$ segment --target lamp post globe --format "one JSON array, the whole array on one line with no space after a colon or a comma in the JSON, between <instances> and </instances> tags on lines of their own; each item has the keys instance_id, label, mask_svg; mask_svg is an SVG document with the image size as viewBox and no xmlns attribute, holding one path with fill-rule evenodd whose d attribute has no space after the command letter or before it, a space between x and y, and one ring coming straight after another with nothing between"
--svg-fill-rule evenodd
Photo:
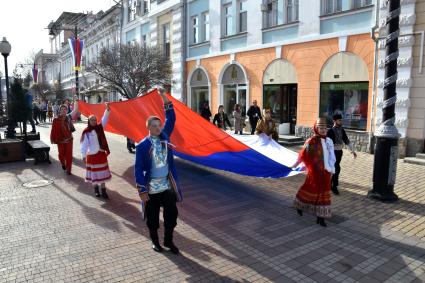
<instances>
[{"instance_id":1,"label":"lamp post globe","mask_svg":"<svg viewBox=\"0 0 425 283\"><path fill-rule=\"evenodd\" d=\"M11 50L11 44L7 41L6 36L5 38L4 36L2 41L0 41L0 52L3 56L7 57L10 54Z\"/></svg>"},{"instance_id":2,"label":"lamp post globe","mask_svg":"<svg viewBox=\"0 0 425 283\"><path fill-rule=\"evenodd\" d=\"M9 90L9 80L8 71L7 58L9 55L11 51L11 45L4 36L3 39L0 43L0 53L4 56L5 74L6 89L7 101L8 123L8 125L6 133L6 138L15 138L15 125L11 118L11 102Z\"/></svg>"}]
</instances>

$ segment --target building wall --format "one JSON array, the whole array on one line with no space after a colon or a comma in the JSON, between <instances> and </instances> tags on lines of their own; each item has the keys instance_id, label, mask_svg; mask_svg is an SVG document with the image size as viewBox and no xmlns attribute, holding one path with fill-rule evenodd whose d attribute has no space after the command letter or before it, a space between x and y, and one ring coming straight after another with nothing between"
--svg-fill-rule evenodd
<instances>
[{"instance_id":1,"label":"building wall","mask_svg":"<svg viewBox=\"0 0 425 283\"><path fill-rule=\"evenodd\" d=\"M413 46L411 65L412 63L412 77L413 81L410 93L409 122L407 130L407 155L412 156L418 152L424 152L425 126L425 69L423 65L420 69L420 60L421 50L423 47L421 44L421 34L415 34L415 42ZM414 31L419 32L425 32L425 1L416 1L416 20L414 28Z\"/></svg>"},{"instance_id":2,"label":"building wall","mask_svg":"<svg viewBox=\"0 0 425 283\"><path fill-rule=\"evenodd\" d=\"M249 84L249 100L251 105L253 100L257 100L260 107L263 107L263 78L264 72L269 64L277 58L282 58L287 60L294 65L297 76L298 90L297 125L308 127L312 126L319 113L320 85L320 74L323 66L330 57L340 51L347 51L355 54L363 60L367 66L369 78L368 116L370 119L372 104L372 88L374 57L374 44L367 34L364 34L347 37L344 50L340 50L340 38L335 38L315 41L261 49L251 51L235 53L234 60L242 65L247 73ZM212 98L211 105L214 113L220 102L219 75L225 64L231 62L233 55L224 55L220 56L189 61L187 64L188 74L196 67L197 63L206 69L211 82L211 94ZM368 131L370 128L370 123L368 123ZM191 78L185 78L189 81Z\"/></svg>"}]
</instances>

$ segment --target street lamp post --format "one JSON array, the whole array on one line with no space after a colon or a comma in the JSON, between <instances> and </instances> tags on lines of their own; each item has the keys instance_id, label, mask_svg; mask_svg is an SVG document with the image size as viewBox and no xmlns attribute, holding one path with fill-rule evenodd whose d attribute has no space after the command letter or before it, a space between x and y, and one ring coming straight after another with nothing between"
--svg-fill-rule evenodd
<instances>
[{"instance_id":1,"label":"street lamp post","mask_svg":"<svg viewBox=\"0 0 425 283\"><path fill-rule=\"evenodd\" d=\"M387 33L385 47L386 45L385 70L383 112L383 117L382 122L375 134L377 138L374 159L373 182L373 186L372 190L368 192L368 197L386 202L393 202L399 199L394 192L398 155L398 144L399 134L395 124L395 104L397 99L396 92L397 70L397 59L399 54L398 47L399 28L400 0L390 0L388 3L389 8L386 20L386 27Z\"/></svg>"},{"instance_id":2,"label":"street lamp post","mask_svg":"<svg viewBox=\"0 0 425 283\"><path fill-rule=\"evenodd\" d=\"M0 53L4 56L5 72L6 91L7 99L7 104L8 124L6 134L6 138L15 138L16 133L15 130L15 126L14 122L11 117L12 112L11 105L11 100L9 90L9 82L8 69L7 58L9 55L11 51L11 46L9 42L7 41L5 37L3 37L3 39L0 43Z\"/></svg>"}]
</instances>

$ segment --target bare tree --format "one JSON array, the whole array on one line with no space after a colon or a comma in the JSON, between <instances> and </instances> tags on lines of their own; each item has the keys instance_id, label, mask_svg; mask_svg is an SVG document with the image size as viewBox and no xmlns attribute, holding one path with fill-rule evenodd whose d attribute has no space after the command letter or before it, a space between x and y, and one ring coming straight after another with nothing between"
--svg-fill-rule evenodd
<instances>
[{"instance_id":1,"label":"bare tree","mask_svg":"<svg viewBox=\"0 0 425 283\"><path fill-rule=\"evenodd\" d=\"M171 84L171 63L158 48L148 47L141 46L137 44L131 45L116 45L109 49L105 48L101 50L100 54L96 61L88 66L87 70L97 75L107 83L109 87L129 99L136 97L145 93L150 90L153 86L158 85L167 86Z\"/></svg>"},{"instance_id":2,"label":"bare tree","mask_svg":"<svg viewBox=\"0 0 425 283\"><path fill-rule=\"evenodd\" d=\"M31 86L31 90L33 90L37 96L43 100L46 100L47 96L51 94L51 88L49 84L44 82L40 82L42 83L36 83Z\"/></svg>"}]
</instances>

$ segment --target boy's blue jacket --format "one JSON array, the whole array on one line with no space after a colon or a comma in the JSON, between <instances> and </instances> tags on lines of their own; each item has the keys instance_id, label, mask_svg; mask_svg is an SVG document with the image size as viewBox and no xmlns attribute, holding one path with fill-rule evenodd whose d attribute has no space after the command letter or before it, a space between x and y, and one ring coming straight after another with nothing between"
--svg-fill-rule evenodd
<instances>
[{"instance_id":1,"label":"boy's blue jacket","mask_svg":"<svg viewBox=\"0 0 425 283\"><path fill-rule=\"evenodd\" d=\"M176 119L173 105L170 103L164 105L166 118L164 126L160 136L161 142L165 143L168 148L168 153L167 158L169 170L168 176L173 190L176 193L177 201L182 201L182 194L178 184L178 179L174 161L174 156L173 149L170 143L170 137L173 131ZM139 193L143 193L148 192L148 185L150 181L150 173L152 161L152 145L149 136L146 136L136 147L135 172L136 184L139 190Z\"/></svg>"}]
</instances>

